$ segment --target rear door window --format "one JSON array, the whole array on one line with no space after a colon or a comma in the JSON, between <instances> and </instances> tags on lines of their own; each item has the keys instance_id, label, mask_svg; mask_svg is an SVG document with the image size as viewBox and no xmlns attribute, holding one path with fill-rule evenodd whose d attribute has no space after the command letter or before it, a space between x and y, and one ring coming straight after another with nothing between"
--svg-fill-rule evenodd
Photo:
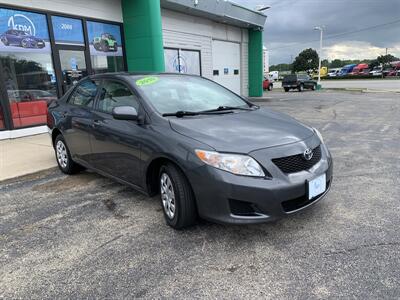
<instances>
[{"instance_id":1,"label":"rear door window","mask_svg":"<svg viewBox=\"0 0 400 300\"><path fill-rule=\"evenodd\" d=\"M79 84L72 93L69 99L68 103L79 106L83 106L85 107L92 108L93 106L97 91L98 83L92 80L85 80L85 81Z\"/></svg>"}]
</instances>

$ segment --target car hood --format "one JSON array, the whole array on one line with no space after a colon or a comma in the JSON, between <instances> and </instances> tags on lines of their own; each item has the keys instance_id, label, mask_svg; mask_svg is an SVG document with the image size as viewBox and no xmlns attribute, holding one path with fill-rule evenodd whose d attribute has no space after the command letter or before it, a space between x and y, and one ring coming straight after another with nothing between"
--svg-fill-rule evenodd
<instances>
[{"instance_id":1,"label":"car hood","mask_svg":"<svg viewBox=\"0 0 400 300\"><path fill-rule=\"evenodd\" d=\"M181 134L197 140L210 146L218 151L226 152L247 153L255 150L298 142L303 140L313 135L313 131L287 115L262 108L252 111L238 111L234 113L213 115L204 115L196 117L170 118L170 124L172 129Z\"/></svg>"}]
</instances>

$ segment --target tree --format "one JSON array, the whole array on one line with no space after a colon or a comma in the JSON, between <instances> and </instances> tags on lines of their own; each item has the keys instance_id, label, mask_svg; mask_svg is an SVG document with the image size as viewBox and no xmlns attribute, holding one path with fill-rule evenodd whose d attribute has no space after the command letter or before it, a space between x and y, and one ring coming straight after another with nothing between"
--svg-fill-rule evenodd
<instances>
[{"instance_id":1,"label":"tree","mask_svg":"<svg viewBox=\"0 0 400 300\"><path fill-rule=\"evenodd\" d=\"M324 67L329 67L329 63L328 59L323 59L321 62L321 66Z\"/></svg>"},{"instance_id":2,"label":"tree","mask_svg":"<svg viewBox=\"0 0 400 300\"><path fill-rule=\"evenodd\" d=\"M318 69L319 58L318 53L313 49L310 48L303 50L295 59L292 66L292 71L294 72L305 71L313 69Z\"/></svg>"},{"instance_id":3,"label":"tree","mask_svg":"<svg viewBox=\"0 0 400 300\"><path fill-rule=\"evenodd\" d=\"M290 64L281 63L281 64L274 65L270 66L269 70L272 71L290 71L292 69L292 65Z\"/></svg>"},{"instance_id":4,"label":"tree","mask_svg":"<svg viewBox=\"0 0 400 300\"><path fill-rule=\"evenodd\" d=\"M377 60L379 64L386 65L393 61L399 60L399 58L397 58L394 56L390 54L386 54L388 55L381 55L377 57Z\"/></svg>"},{"instance_id":5,"label":"tree","mask_svg":"<svg viewBox=\"0 0 400 300\"><path fill-rule=\"evenodd\" d=\"M332 68L339 68L343 67L343 63L342 60L338 59L333 59L335 60L332 60L329 67Z\"/></svg>"},{"instance_id":6,"label":"tree","mask_svg":"<svg viewBox=\"0 0 400 300\"><path fill-rule=\"evenodd\" d=\"M369 68L372 69L375 67L379 66L380 64L377 59L373 59L375 60L371 60L369 64Z\"/></svg>"}]
</instances>

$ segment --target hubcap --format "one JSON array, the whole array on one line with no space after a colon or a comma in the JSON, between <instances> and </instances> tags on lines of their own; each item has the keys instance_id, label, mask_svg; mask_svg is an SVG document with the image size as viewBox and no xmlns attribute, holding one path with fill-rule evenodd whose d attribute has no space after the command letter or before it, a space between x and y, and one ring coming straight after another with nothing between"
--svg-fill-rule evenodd
<instances>
[{"instance_id":1,"label":"hubcap","mask_svg":"<svg viewBox=\"0 0 400 300\"><path fill-rule=\"evenodd\" d=\"M175 198L174 189L170 178L166 173L162 173L160 180L161 188L161 197L164 210L169 219L173 219L175 214Z\"/></svg>"},{"instance_id":2,"label":"hubcap","mask_svg":"<svg viewBox=\"0 0 400 300\"><path fill-rule=\"evenodd\" d=\"M66 148L65 144L61 141L58 141L56 146L56 150L57 158L59 164L62 168L66 168L68 163L68 157Z\"/></svg>"}]
</instances>

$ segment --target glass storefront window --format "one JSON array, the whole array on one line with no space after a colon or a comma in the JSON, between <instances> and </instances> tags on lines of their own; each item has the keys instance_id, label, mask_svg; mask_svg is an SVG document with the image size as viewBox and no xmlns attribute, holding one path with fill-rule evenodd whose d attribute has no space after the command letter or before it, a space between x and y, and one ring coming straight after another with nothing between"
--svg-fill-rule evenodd
<instances>
[{"instance_id":1,"label":"glass storefront window","mask_svg":"<svg viewBox=\"0 0 400 300\"><path fill-rule=\"evenodd\" d=\"M44 14L0 8L0 59L4 81L4 85L7 91L10 104L11 116L14 128L26 127L30 126L46 124L47 114L47 104L57 97L55 73L53 68L46 16Z\"/></svg>"},{"instance_id":2,"label":"glass storefront window","mask_svg":"<svg viewBox=\"0 0 400 300\"><path fill-rule=\"evenodd\" d=\"M84 38L82 22L80 19L70 18L58 16L51 16L52 23L55 43L60 44L73 45L84 46Z\"/></svg>"},{"instance_id":3,"label":"glass storefront window","mask_svg":"<svg viewBox=\"0 0 400 300\"><path fill-rule=\"evenodd\" d=\"M112 24L88 21L87 26L90 52L92 68L94 73L116 72L125 70L123 55L123 50L120 26Z\"/></svg>"},{"instance_id":4,"label":"glass storefront window","mask_svg":"<svg viewBox=\"0 0 400 300\"><path fill-rule=\"evenodd\" d=\"M47 114L47 107L48 103L57 98L54 70L52 64L51 55L42 53L35 54L23 53L8 53L0 52L1 65L3 66L3 74L10 104L11 115L14 128L24 127L36 125L46 124Z\"/></svg>"},{"instance_id":5,"label":"glass storefront window","mask_svg":"<svg viewBox=\"0 0 400 300\"><path fill-rule=\"evenodd\" d=\"M186 50L170 48L165 48L164 51L165 66L165 70L168 72L181 73L197 75L201 75L200 55L200 51L196 50Z\"/></svg>"}]
</instances>

